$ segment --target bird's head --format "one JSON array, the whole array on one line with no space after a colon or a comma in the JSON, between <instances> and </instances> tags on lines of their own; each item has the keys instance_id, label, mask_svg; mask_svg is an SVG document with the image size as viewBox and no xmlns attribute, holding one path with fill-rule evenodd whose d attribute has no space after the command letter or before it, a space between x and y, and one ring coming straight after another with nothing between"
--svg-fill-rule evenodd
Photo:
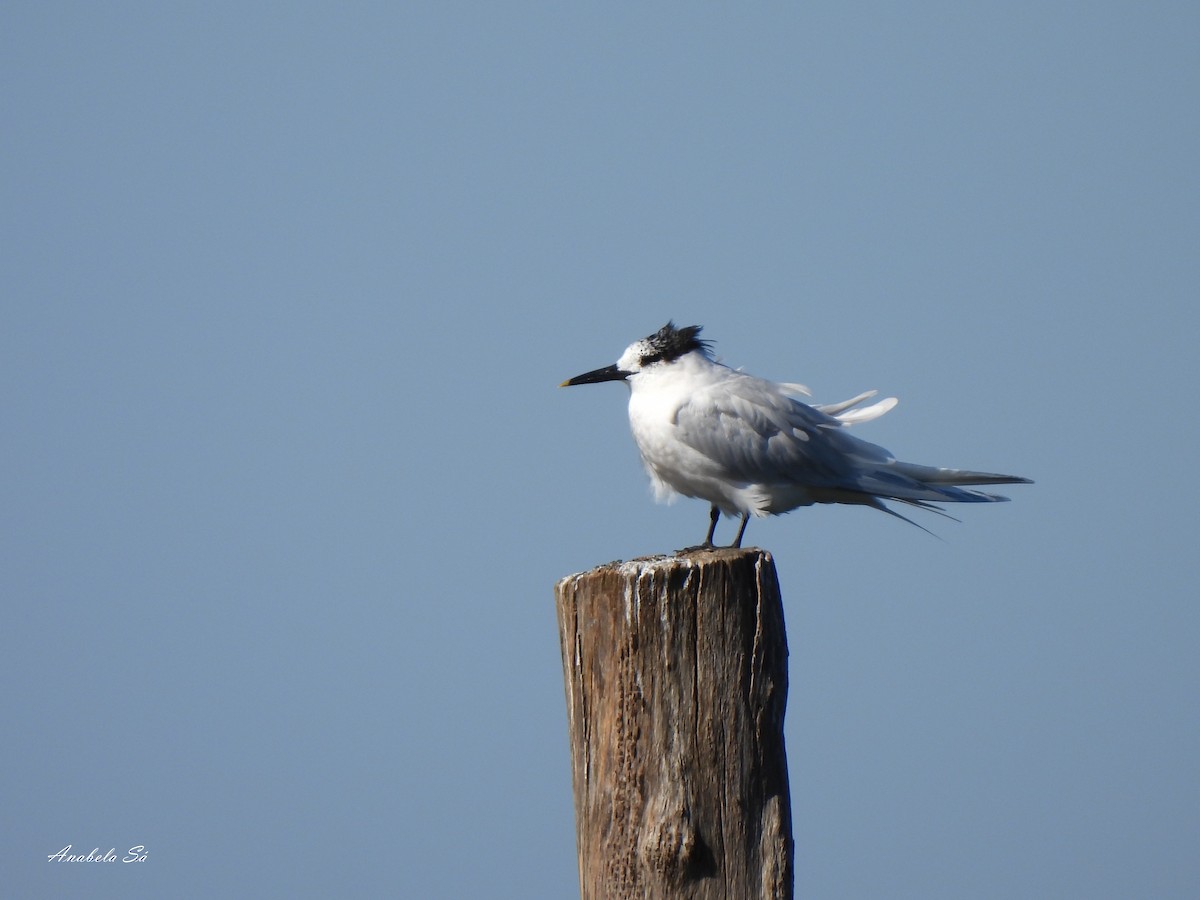
<instances>
[{"instance_id":1,"label":"bird's head","mask_svg":"<svg viewBox=\"0 0 1200 900\"><path fill-rule=\"evenodd\" d=\"M703 326L687 326L678 328L670 321L655 333L630 345L615 364L591 371L564 381L560 386L567 386L627 379L654 366L667 364L695 350L707 355L709 342L698 337Z\"/></svg>"}]
</instances>

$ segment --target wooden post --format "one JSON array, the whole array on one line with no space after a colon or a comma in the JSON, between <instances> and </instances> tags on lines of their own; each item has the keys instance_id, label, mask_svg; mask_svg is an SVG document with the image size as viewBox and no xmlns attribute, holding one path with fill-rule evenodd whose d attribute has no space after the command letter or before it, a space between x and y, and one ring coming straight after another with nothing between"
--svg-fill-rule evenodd
<instances>
[{"instance_id":1,"label":"wooden post","mask_svg":"<svg viewBox=\"0 0 1200 900\"><path fill-rule=\"evenodd\" d=\"M718 549L614 563L562 579L555 589L566 686L582 900L750 898L792 898L793 852L783 724L787 686L787 645L778 583L772 556L759 549Z\"/></svg>"}]
</instances>

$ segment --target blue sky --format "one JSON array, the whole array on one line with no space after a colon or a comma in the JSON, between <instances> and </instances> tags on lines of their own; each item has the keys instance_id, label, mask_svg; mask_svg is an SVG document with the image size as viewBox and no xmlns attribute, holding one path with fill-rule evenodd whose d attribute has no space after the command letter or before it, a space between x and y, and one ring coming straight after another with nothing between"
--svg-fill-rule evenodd
<instances>
[{"instance_id":1,"label":"blue sky","mask_svg":"<svg viewBox=\"0 0 1200 900\"><path fill-rule=\"evenodd\" d=\"M825 402L876 387L902 403L858 434L916 462L1014 472L1036 479L1007 505L962 510L963 524L922 518L943 540L864 509L813 509L750 525L747 540L774 553L784 594L792 663L787 728L799 891L804 897L1195 897L1200 810L1194 455L1198 429L1188 396L1198 334L1200 16L1193 4L623 4L14 4L0 12L3 432L0 667L6 740L0 879L15 897L355 896L560 898L577 890L569 761L552 583L571 571L698 542L708 521L702 502L654 506L629 435L619 386L557 390L563 378L603 365L667 320L702 325L724 361L765 377L804 382ZM45 862L63 846L148 849L146 863L73 866Z\"/></svg>"}]
</instances>

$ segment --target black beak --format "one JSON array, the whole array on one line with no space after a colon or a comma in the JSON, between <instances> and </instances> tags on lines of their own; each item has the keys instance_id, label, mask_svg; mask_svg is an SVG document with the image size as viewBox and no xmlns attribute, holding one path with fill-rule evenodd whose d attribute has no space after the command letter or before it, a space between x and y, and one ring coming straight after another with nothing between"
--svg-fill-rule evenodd
<instances>
[{"instance_id":1,"label":"black beak","mask_svg":"<svg viewBox=\"0 0 1200 900\"><path fill-rule=\"evenodd\" d=\"M619 380L625 380L631 373L620 370L614 364L573 377L563 382L560 387Z\"/></svg>"}]
</instances>

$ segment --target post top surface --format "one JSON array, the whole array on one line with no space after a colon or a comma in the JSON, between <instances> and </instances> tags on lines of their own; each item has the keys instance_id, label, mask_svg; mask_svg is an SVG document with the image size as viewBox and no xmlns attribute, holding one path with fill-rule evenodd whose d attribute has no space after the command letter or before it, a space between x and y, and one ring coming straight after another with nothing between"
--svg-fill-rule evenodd
<instances>
[{"instance_id":1,"label":"post top surface","mask_svg":"<svg viewBox=\"0 0 1200 900\"><path fill-rule=\"evenodd\" d=\"M697 547L678 551L673 554L661 554L634 558L628 561L616 560L597 566L590 570L566 576L558 581L560 585L582 577L595 575L604 571L611 571L623 577L637 576L651 572L680 568L688 568L716 563L729 563L749 559L756 559L773 563L772 557L768 551L756 547L740 548L721 547L703 548Z\"/></svg>"}]
</instances>

